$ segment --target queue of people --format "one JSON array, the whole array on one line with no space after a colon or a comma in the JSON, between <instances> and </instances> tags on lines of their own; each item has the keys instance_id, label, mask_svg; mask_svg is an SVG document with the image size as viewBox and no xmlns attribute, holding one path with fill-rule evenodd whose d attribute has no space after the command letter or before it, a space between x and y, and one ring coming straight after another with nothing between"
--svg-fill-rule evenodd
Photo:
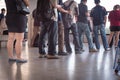
<instances>
[{"instance_id":1,"label":"queue of people","mask_svg":"<svg viewBox=\"0 0 120 80\"><path fill-rule=\"evenodd\" d=\"M100 49L100 44L98 36L99 36L99 29L105 51L109 51L110 50L109 45L114 35L115 37L115 45L116 47L119 39L120 21L120 5L115 5L112 11L110 11L108 18L110 22L110 28L111 34L110 32L109 40L107 40L105 29L107 17L107 13L106 8L100 5L100 0L94 0L95 5L96 3L95 7L92 8L91 12L88 11L87 2L87 0L81 0L79 4L73 0L68 0L63 3L62 0L49 0L50 2L50 7L51 5L54 12L50 20L47 20L42 17L43 19L40 20L36 18L39 13L40 9L39 8L40 3L46 3L42 0L38 0L36 9L33 11L34 27L33 32L34 32L32 40L31 46L33 46L34 41L37 34L40 32L39 36L38 47L39 58L55 59L59 59L59 55L63 55L64 56L72 53L73 52L71 47L70 44L70 39L69 35L71 30L73 37L73 42L75 50L75 54L80 54L84 51L85 51L83 47L84 46L83 41L83 35L85 32L86 38L87 36L89 52L98 52ZM19 63L25 63L28 61L27 60L22 58L21 56L22 52L22 41L24 37L24 33L26 28L27 23L27 19L26 15L18 14L16 8L15 0L9 1L10 0L5 0L7 11L6 18L6 22L8 30L8 40L7 47L8 51L9 61L15 61ZM91 19L93 23L93 35L91 33L89 27L88 21L88 17L91 17ZM47 42L48 50L46 53L45 48L45 37L47 36L48 44ZM16 52L16 56L13 55L13 45L15 39L16 41L15 48ZM23 0L28 7L29 7L29 0ZM58 43L58 54L56 48L56 47ZM94 35L94 44L92 36ZM95 43L95 47L94 45ZM64 48L65 45L65 49Z\"/></svg>"}]
</instances>

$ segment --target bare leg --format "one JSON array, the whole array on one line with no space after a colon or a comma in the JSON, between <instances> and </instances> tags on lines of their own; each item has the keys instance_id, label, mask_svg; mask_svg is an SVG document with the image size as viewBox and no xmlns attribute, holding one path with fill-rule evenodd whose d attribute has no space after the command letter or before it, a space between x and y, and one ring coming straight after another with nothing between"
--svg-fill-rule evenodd
<instances>
[{"instance_id":1,"label":"bare leg","mask_svg":"<svg viewBox=\"0 0 120 80\"><path fill-rule=\"evenodd\" d=\"M31 46L33 46L34 42L35 39L38 33L39 29L38 25L37 27L36 25L33 29L33 34L31 42Z\"/></svg>"},{"instance_id":2,"label":"bare leg","mask_svg":"<svg viewBox=\"0 0 120 80\"><path fill-rule=\"evenodd\" d=\"M8 54L9 58L14 58L13 53L13 45L15 38L15 33L9 33L8 35L8 39L7 46Z\"/></svg>"},{"instance_id":3,"label":"bare leg","mask_svg":"<svg viewBox=\"0 0 120 80\"><path fill-rule=\"evenodd\" d=\"M15 49L17 57L17 59L21 59L22 47L22 42L24 37L24 33L15 33L16 44L15 45Z\"/></svg>"},{"instance_id":4,"label":"bare leg","mask_svg":"<svg viewBox=\"0 0 120 80\"><path fill-rule=\"evenodd\" d=\"M117 47L119 39L119 36L120 32L118 30L115 35L116 35L115 40L115 47Z\"/></svg>"},{"instance_id":5,"label":"bare leg","mask_svg":"<svg viewBox=\"0 0 120 80\"><path fill-rule=\"evenodd\" d=\"M111 32L109 36L108 43L110 45L112 39L114 34L114 32Z\"/></svg>"}]
</instances>

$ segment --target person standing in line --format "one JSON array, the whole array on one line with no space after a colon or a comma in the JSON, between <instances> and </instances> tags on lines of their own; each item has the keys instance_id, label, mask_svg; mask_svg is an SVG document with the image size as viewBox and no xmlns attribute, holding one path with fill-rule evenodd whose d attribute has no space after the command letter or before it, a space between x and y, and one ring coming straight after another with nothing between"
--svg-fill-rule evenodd
<instances>
[{"instance_id":1,"label":"person standing in line","mask_svg":"<svg viewBox=\"0 0 120 80\"><path fill-rule=\"evenodd\" d=\"M7 46L9 61L11 62L16 61L18 63L26 63L27 61L27 60L22 58L21 55L22 57L22 42L24 37L24 33L27 25L27 16L18 12L17 13L16 0L5 0L7 11L6 18L6 22L8 29L8 39ZM13 48L14 40L16 40L15 48L16 54L16 58L13 54ZM24 1L26 6L29 6L29 0L22 0Z\"/></svg>"},{"instance_id":2,"label":"person standing in line","mask_svg":"<svg viewBox=\"0 0 120 80\"><path fill-rule=\"evenodd\" d=\"M41 20L43 27L42 25L39 39L39 54L40 54L39 58L43 58L47 57L47 59L56 59L60 58L57 56L56 49L57 35L58 31L57 20L58 19L57 14L58 16L57 10L58 8L58 10L67 14L69 14L70 11L64 10L59 4L58 6L58 1L56 0L47 0L49 1L42 0L38 0L37 5L37 11L38 15L40 13L39 10L40 9L41 10L42 7L40 8L40 5L42 6L43 5L43 7L46 8L45 5L42 4L47 3L45 4L48 5L50 4L50 7L51 5L54 12L54 16L53 14L52 17L48 20L45 19L45 16L42 16L42 20ZM48 32L48 53L46 56L46 52L43 45L46 32L47 34ZM45 10L47 9L45 9L43 9Z\"/></svg>"},{"instance_id":3,"label":"person standing in line","mask_svg":"<svg viewBox=\"0 0 120 80\"><path fill-rule=\"evenodd\" d=\"M98 37L99 33L97 32L100 30L102 40L105 51L109 51L110 50L107 40L106 36L105 27L107 17L107 13L106 9L102 6L100 4L100 0L94 0L94 1L96 5L94 8L92 8L90 15L91 18L93 22L93 30L95 41L96 48L99 50L100 49L100 45Z\"/></svg>"},{"instance_id":4,"label":"person standing in line","mask_svg":"<svg viewBox=\"0 0 120 80\"><path fill-rule=\"evenodd\" d=\"M34 47L34 42L36 37L38 33L39 31L40 33L40 22L36 17L36 9L34 9L32 13L32 16L34 20L33 25L33 35L31 41L31 46Z\"/></svg>"},{"instance_id":5,"label":"person standing in line","mask_svg":"<svg viewBox=\"0 0 120 80\"><path fill-rule=\"evenodd\" d=\"M81 48L82 50L83 48L83 41L82 43L83 39L83 33L85 32L86 37L87 37L89 48L89 52L97 52L97 51L94 47L92 39L92 34L91 36L90 29L88 23L88 19L86 19L90 16L89 15L88 9L86 4L87 2L87 0L81 0L81 2L78 6L79 10L78 20L77 23L79 36L79 40Z\"/></svg>"},{"instance_id":6,"label":"person standing in line","mask_svg":"<svg viewBox=\"0 0 120 80\"><path fill-rule=\"evenodd\" d=\"M0 18L0 23L1 21L5 16L5 8L3 8L1 9Z\"/></svg>"},{"instance_id":7,"label":"person standing in line","mask_svg":"<svg viewBox=\"0 0 120 80\"><path fill-rule=\"evenodd\" d=\"M3 8L1 9L0 18L0 34L3 34L4 30L8 31L6 30L6 26L5 19L6 21L5 14L5 8Z\"/></svg>"},{"instance_id":8,"label":"person standing in line","mask_svg":"<svg viewBox=\"0 0 120 80\"><path fill-rule=\"evenodd\" d=\"M112 40L112 38L114 38L115 37L115 41L112 41L116 44L114 44L116 48L117 47L119 39L120 31L120 5L115 5L112 11L111 10L108 16L108 18L110 22L110 32L111 30L110 35L108 41L109 46ZM113 36L114 36L114 37L113 37ZM114 39L113 39L113 40L114 40Z\"/></svg>"},{"instance_id":9,"label":"person standing in line","mask_svg":"<svg viewBox=\"0 0 120 80\"><path fill-rule=\"evenodd\" d=\"M76 17L77 17L79 13L78 12L78 6L77 2L76 2L73 0L66 0L68 1L64 2L64 8L67 7L67 9L71 11L70 15L68 15L62 14L63 21L64 27L64 32L65 36L64 37L65 41L65 45L67 53L71 54L72 53L72 49L70 45L70 41L69 36L70 33L69 33L71 29L72 33L75 47L75 54L81 54L80 44L79 43L78 34L76 22Z\"/></svg>"}]
</instances>

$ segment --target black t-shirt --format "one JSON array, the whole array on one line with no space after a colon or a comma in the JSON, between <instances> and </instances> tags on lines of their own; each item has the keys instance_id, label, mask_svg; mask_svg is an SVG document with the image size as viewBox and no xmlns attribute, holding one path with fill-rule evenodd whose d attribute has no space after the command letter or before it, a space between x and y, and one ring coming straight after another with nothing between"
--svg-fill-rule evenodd
<instances>
[{"instance_id":1,"label":"black t-shirt","mask_svg":"<svg viewBox=\"0 0 120 80\"><path fill-rule=\"evenodd\" d=\"M104 18L107 14L107 12L105 8L99 5L95 6L91 11L90 15L93 19L93 24L94 26L99 25L104 23Z\"/></svg>"},{"instance_id":2,"label":"black t-shirt","mask_svg":"<svg viewBox=\"0 0 120 80\"><path fill-rule=\"evenodd\" d=\"M79 9L79 13L78 20L79 22L88 23L87 17L86 14L88 12L88 8L87 5L86 5L82 3L81 3L78 5Z\"/></svg>"}]
</instances>

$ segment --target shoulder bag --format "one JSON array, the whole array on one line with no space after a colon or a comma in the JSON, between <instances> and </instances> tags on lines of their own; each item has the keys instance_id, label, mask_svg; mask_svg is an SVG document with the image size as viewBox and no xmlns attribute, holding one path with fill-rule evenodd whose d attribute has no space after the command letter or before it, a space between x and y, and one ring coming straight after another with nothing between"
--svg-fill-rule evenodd
<instances>
[{"instance_id":1,"label":"shoulder bag","mask_svg":"<svg viewBox=\"0 0 120 80\"><path fill-rule=\"evenodd\" d=\"M30 13L30 12L29 8L28 8L23 0L16 0L16 2L17 12L25 15Z\"/></svg>"}]
</instances>

